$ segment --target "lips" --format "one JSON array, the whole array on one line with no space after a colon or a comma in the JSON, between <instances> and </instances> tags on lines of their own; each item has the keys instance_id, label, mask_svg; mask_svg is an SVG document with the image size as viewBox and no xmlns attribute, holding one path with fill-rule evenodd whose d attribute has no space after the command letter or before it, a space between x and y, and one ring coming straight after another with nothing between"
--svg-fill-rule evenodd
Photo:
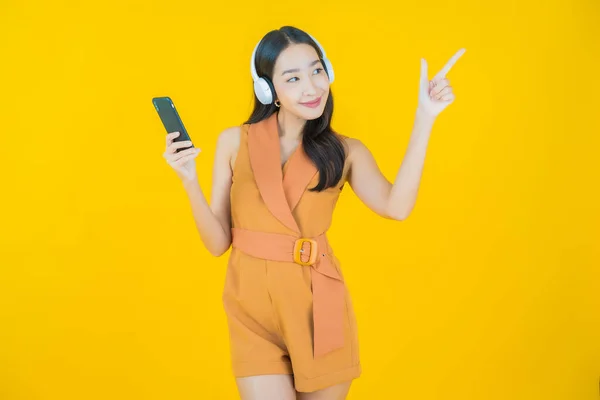
<instances>
[{"instance_id":1,"label":"lips","mask_svg":"<svg viewBox=\"0 0 600 400\"><path fill-rule=\"evenodd\" d=\"M321 97L319 97L319 98L311 102L299 103L305 106L313 108L318 106L319 105L321 101Z\"/></svg>"}]
</instances>

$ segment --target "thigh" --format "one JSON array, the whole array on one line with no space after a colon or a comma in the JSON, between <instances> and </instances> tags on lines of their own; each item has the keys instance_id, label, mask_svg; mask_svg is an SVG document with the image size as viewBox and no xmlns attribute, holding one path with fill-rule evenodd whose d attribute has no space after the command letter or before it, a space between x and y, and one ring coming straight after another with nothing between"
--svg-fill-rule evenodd
<instances>
[{"instance_id":1,"label":"thigh","mask_svg":"<svg viewBox=\"0 0 600 400\"><path fill-rule=\"evenodd\" d=\"M296 400L296 393L293 384L293 376L288 374L271 374L269 375L260 375L236 378L236 383L240 394L241 400Z\"/></svg>"},{"instance_id":2,"label":"thigh","mask_svg":"<svg viewBox=\"0 0 600 400\"><path fill-rule=\"evenodd\" d=\"M353 381L349 381L316 391L312 392L307 392L297 393L297 400L345 400L348 393L352 382Z\"/></svg>"}]
</instances>

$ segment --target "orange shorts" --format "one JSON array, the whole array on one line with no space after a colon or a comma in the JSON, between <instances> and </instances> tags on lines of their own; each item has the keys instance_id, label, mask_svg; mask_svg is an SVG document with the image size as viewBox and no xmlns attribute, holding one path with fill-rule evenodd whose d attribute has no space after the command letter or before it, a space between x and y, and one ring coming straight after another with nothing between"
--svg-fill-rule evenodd
<instances>
[{"instance_id":1,"label":"orange shorts","mask_svg":"<svg viewBox=\"0 0 600 400\"><path fill-rule=\"evenodd\" d=\"M346 289L346 305L344 323L344 346L318 358L313 358L311 267L289 262L270 261L249 256L232 247L227 269L222 299L227 318L230 337L231 363L235 377L271 374L293 374L296 390L300 392L312 392L359 377L361 373L356 320L349 293ZM334 257L334 262L339 271L339 260Z\"/></svg>"}]
</instances>

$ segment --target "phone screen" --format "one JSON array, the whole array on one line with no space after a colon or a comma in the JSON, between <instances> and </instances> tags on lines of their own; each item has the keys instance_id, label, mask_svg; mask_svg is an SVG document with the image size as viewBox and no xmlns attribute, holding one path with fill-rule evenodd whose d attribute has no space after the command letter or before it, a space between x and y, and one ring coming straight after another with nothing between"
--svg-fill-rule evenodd
<instances>
[{"instance_id":1,"label":"phone screen","mask_svg":"<svg viewBox=\"0 0 600 400\"><path fill-rule=\"evenodd\" d=\"M161 120L163 125L168 133L179 131L180 135L173 140L176 142L191 140L184 126L172 100L168 97L156 97L151 100ZM193 143L192 146L177 149L176 152L178 152L194 147Z\"/></svg>"}]
</instances>

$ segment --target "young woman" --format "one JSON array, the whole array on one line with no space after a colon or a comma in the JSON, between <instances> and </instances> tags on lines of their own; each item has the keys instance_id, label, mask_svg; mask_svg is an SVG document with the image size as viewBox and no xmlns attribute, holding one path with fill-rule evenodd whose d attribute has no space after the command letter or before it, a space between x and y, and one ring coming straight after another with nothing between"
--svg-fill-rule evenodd
<instances>
[{"instance_id":1,"label":"young woman","mask_svg":"<svg viewBox=\"0 0 600 400\"><path fill-rule=\"evenodd\" d=\"M393 185L383 176L370 152L360 141L334 132L330 124L333 112L333 99L330 87L333 77L333 69L322 48L310 35L294 27L285 26L266 34L255 48L250 62L255 92L255 106L249 120L239 126L226 129L219 135L214 163L211 202L209 206L198 183L195 160L200 150L194 148L176 153L177 148L190 146L190 142L172 142L177 132L168 134L164 156L182 181L188 195L198 231L205 246L215 256L223 255L232 245L223 292L223 302L228 321L232 368L243 400L345 399L352 381L361 374L356 321L350 297L344 282L340 263L328 243L326 235L337 200L346 181L365 205L384 218L404 220L414 206L431 129L436 116L455 99L445 75L465 50L460 50L430 82L427 77L427 63L422 59L420 86L414 127L405 157Z\"/></svg>"}]
</instances>

